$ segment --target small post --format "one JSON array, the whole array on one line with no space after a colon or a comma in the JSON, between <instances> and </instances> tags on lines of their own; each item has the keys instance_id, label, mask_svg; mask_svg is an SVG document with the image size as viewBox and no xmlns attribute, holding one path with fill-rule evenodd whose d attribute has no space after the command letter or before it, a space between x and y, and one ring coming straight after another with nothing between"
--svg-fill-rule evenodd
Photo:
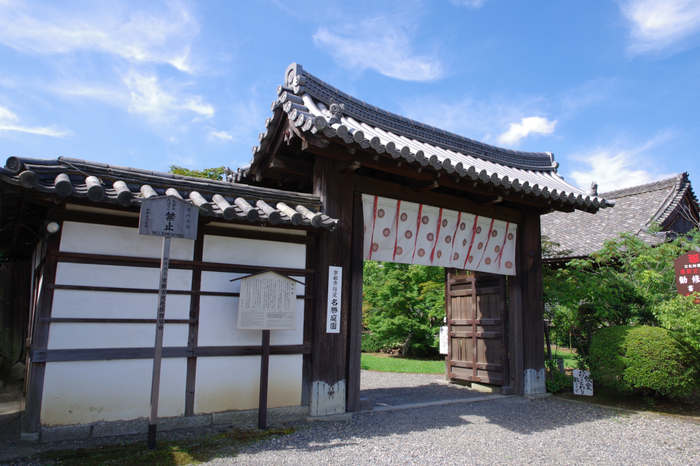
<instances>
[{"instance_id":1,"label":"small post","mask_svg":"<svg viewBox=\"0 0 700 466\"><path fill-rule=\"evenodd\" d=\"M269 367L270 343L270 330L262 330L262 349L261 360L260 383L259 405L258 428L261 430L267 430L267 405L268 389Z\"/></svg>"},{"instance_id":2,"label":"small post","mask_svg":"<svg viewBox=\"0 0 700 466\"><path fill-rule=\"evenodd\" d=\"M158 300L157 320L155 340L151 394L149 422L147 442L147 446L149 450L156 450L156 444L157 418L162 355L163 337L168 272L170 245L170 237L163 237L162 257L160 271L160 280Z\"/></svg>"},{"instance_id":3,"label":"small post","mask_svg":"<svg viewBox=\"0 0 700 466\"><path fill-rule=\"evenodd\" d=\"M196 239L199 208L185 201L178 196L169 195L165 196L154 196L141 200L141 206L139 218L139 234L143 235L163 237L162 247L155 341L153 357L153 367L147 447L150 451L156 449L156 441L157 421L161 368L167 287L167 283L171 237L192 240Z\"/></svg>"}]
</instances>

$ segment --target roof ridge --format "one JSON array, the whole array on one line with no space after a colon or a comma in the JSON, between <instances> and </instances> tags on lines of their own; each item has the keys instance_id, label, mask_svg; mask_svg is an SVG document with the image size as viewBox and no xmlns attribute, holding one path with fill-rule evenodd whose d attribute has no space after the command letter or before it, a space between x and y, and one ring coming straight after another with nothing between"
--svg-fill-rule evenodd
<instances>
[{"instance_id":1,"label":"roof ridge","mask_svg":"<svg viewBox=\"0 0 700 466\"><path fill-rule=\"evenodd\" d=\"M557 165L551 152L528 152L509 149L483 143L382 109L351 96L327 83L303 69L301 65L294 63L288 67L285 77L285 85L297 95L307 94L329 105L336 103L341 105L343 114L350 115L387 131L443 148L474 155L485 160L531 170L546 171L556 171Z\"/></svg>"},{"instance_id":2,"label":"roof ridge","mask_svg":"<svg viewBox=\"0 0 700 466\"><path fill-rule=\"evenodd\" d=\"M599 197L603 197L607 199L614 199L622 197L626 197L653 191L671 188L680 184L685 178L687 181L687 172L686 172L673 176L673 177L652 182L641 185L634 186L606 192L598 194Z\"/></svg>"}]
</instances>

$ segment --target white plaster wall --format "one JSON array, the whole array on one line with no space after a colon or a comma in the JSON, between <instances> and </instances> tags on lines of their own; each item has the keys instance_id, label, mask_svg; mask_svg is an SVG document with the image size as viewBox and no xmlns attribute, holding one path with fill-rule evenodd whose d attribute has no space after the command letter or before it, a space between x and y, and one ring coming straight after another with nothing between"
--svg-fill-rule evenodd
<instances>
[{"instance_id":1,"label":"white plaster wall","mask_svg":"<svg viewBox=\"0 0 700 466\"><path fill-rule=\"evenodd\" d=\"M138 360L88 361L47 363L41 411L41 423L46 426L84 424L101 421L129 420L148 417L150 410L150 397L153 360ZM186 367L186 358L171 359L166 357L162 362L158 417L180 416L184 414Z\"/></svg>"},{"instance_id":2,"label":"white plaster wall","mask_svg":"<svg viewBox=\"0 0 700 466\"><path fill-rule=\"evenodd\" d=\"M154 347L156 324L77 323L59 323L53 322L50 327L48 349L77 349L100 348ZM188 324L166 324L164 328L163 341L163 347L176 346L182 347L187 346ZM111 364L110 360L104 364Z\"/></svg>"},{"instance_id":3,"label":"white plaster wall","mask_svg":"<svg viewBox=\"0 0 700 466\"><path fill-rule=\"evenodd\" d=\"M122 318L155 319L157 316L158 294L105 292L76 290L54 290L52 317L63 318ZM176 295L172 294L166 296L166 319L189 319L190 295Z\"/></svg>"},{"instance_id":4,"label":"white plaster wall","mask_svg":"<svg viewBox=\"0 0 700 466\"><path fill-rule=\"evenodd\" d=\"M238 297L230 297L201 296L200 301L199 332L198 345L203 346L243 346L247 345L256 346L261 345L261 330L237 330L238 308ZM297 330L270 330L271 345L294 345L303 343L304 301L297 298Z\"/></svg>"},{"instance_id":5,"label":"white plaster wall","mask_svg":"<svg viewBox=\"0 0 700 466\"><path fill-rule=\"evenodd\" d=\"M55 284L112 287L146 289L157 290L159 286L160 272L159 268L152 268L90 264L67 263L58 263ZM190 290L192 272L187 270L170 269L168 275L168 290Z\"/></svg>"},{"instance_id":6,"label":"white plaster wall","mask_svg":"<svg viewBox=\"0 0 700 466\"><path fill-rule=\"evenodd\" d=\"M257 409L259 398L260 356L239 356L237 357L220 357L198 358L194 413L206 413L233 410ZM270 357L268 392L268 408L301 405L302 369L302 355L276 355Z\"/></svg>"},{"instance_id":7,"label":"white plaster wall","mask_svg":"<svg viewBox=\"0 0 700 466\"><path fill-rule=\"evenodd\" d=\"M105 225L63 221L60 251L140 257L158 258L162 257L162 238L158 237L138 234L138 229ZM170 258L174 259L193 260L194 241L181 239L171 239Z\"/></svg>"},{"instance_id":8,"label":"white plaster wall","mask_svg":"<svg viewBox=\"0 0 700 466\"><path fill-rule=\"evenodd\" d=\"M206 262L269 266L274 267L296 268L300 269L305 268L306 257L304 244L297 244L249 239L214 236L205 236L203 259Z\"/></svg>"}]
</instances>

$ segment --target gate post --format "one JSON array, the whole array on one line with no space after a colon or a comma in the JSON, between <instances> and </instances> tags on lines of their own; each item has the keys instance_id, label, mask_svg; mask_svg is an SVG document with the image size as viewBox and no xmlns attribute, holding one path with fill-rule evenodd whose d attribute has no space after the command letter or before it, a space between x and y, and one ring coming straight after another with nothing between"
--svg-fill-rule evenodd
<instances>
[{"instance_id":1,"label":"gate post","mask_svg":"<svg viewBox=\"0 0 700 466\"><path fill-rule=\"evenodd\" d=\"M354 275L352 268L353 197L354 179L353 172L340 172L338 161L317 155L314 164L314 194L320 197L323 213L339 220L338 225L334 230L320 235L316 244L315 279L315 292L314 301L310 399L310 415L319 416L345 413L346 408L347 383L355 383L359 384L359 380L346 380L348 357L348 325L351 317L351 282ZM328 297L329 266L340 266L342 271L339 333L327 333L326 328Z\"/></svg>"},{"instance_id":2,"label":"gate post","mask_svg":"<svg viewBox=\"0 0 700 466\"><path fill-rule=\"evenodd\" d=\"M512 338L511 345L512 355L522 361L514 361L511 374L515 379L515 388L517 394L541 394L546 392L545 378L544 351L543 314L544 310L541 248L540 213L524 212L523 221L519 228L519 233L517 259L518 263L517 274L509 287L511 320Z\"/></svg>"}]
</instances>

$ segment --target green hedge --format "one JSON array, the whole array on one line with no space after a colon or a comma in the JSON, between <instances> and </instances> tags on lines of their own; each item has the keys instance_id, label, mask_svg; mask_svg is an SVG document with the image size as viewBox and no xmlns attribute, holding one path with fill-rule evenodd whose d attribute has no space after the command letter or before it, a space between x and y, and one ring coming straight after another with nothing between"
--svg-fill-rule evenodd
<instances>
[{"instance_id":1,"label":"green hedge","mask_svg":"<svg viewBox=\"0 0 700 466\"><path fill-rule=\"evenodd\" d=\"M367 353L375 353L380 352L381 349L384 348L385 342L381 339L375 334L363 334L362 337L361 347L361 351Z\"/></svg>"},{"instance_id":2,"label":"green hedge","mask_svg":"<svg viewBox=\"0 0 700 466\"><path fill-rule=\"evenodd\" d=\"M699 372L687 348L677 341L668 330L659 327L639 326L614 326L602 329L593 336L590 352L591 374L594 382L619 390L677 397L688 396L698 388Z\"/></svg>"}]
</instances>

